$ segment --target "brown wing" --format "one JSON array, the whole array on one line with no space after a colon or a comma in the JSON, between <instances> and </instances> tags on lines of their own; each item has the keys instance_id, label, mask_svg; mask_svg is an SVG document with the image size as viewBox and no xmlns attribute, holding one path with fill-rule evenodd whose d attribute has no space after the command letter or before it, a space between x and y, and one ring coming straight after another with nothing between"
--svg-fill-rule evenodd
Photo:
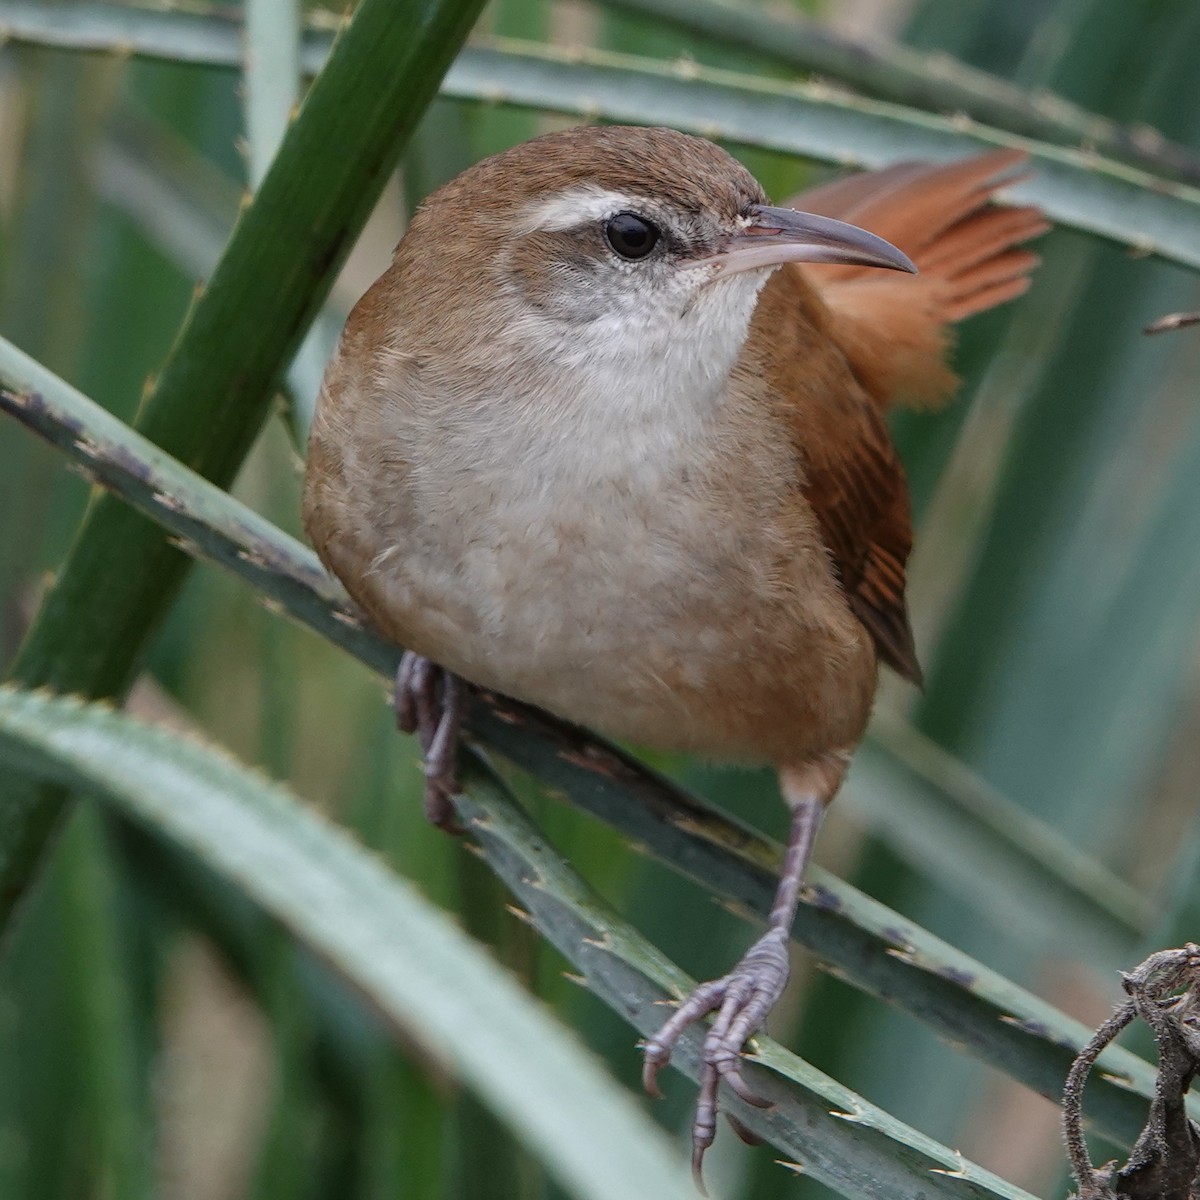
<instances>
[{"instance_id":1,"label":"brown wing","mask_svg":"<svg viewBox=\"0 0 1200 1200\"><path fill-rule=\"evenodd\" d=\"M764 290L754 317L765 345L764 370L793 437L804 478L802 487L850 606L872 636L880 658L913 682L921 681L905 599L905 571L912 539L909 497L904 473L881 413L896 400L930 404L949 397L957 383L945 360L951 323L1021 294L1038 259L1018 246L1048 227L1035 208L998 208L989 203L995 190L1014 180L1026 157L1019 151L1000 151L949 164L907 163L842 178L792 198L795 207L852 222L884 237L909 254L921 270L917 276L853 266L790 266L776 272Z\"/></svg>"},{"instance_id":2,"label":"brown wing","mask_svg":"<svg viewBox=\"0 0 1200 1200\"><path fill-rule=\"evenodd\" d=\"M905 163L880 171L851 175L791 198L790 205L857 224L891 241L911 257L920 270L916 276L855 266L805 266L803 270L834 316L830 329L863 385L881 407L898 401L927 406L949 398L958 382L944 361L952 323L1018 296L1029 287L1029 273L1039 260L1020 245L1049 227L1038 209L997 207L989 202L998 189L1017 180L1026 156L1021 151L997 151L946 164Z\"/></svg>"},{"instance_id":3,"label":"brown wing","mask_svg":"<svg viewBox=\"0 0 1200 1200\"><path fill-rule=\"evenodd\" d=\"M791 437L801 469L801 492L817 519L821 537L851 609L870 633L881 659L910 681L921 682L905 600L905 567L911 546L909 498L904 472L880 412L854 376L829 331L831 315L800 271L782 270L773 275L761 295L750 340L759 350L757 369Z\"/></svg>"},{"instance_id":4,"label":"brown wing","mask_svg":"<svg viewBox=\"0 0 1200 1200\"><path fill-rule=\"evenodd\" d=\"M835 443L806 439L804 496L812 506L850 607L870 632L881 658L905 678L919 685L922 681L905 599L906 565L912 543L909 496L904 471L881 417L865 396L858 394L840 422L847 434Z\"/></svg>"}]
</instances>

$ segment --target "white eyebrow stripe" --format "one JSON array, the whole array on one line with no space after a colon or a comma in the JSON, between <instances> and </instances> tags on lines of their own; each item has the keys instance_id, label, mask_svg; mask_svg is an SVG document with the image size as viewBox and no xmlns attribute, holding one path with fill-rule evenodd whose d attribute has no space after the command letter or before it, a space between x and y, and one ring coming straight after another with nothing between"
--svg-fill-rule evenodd
<instances>
[{"instance_id":1,"label":"white eyebrow stripe","mask_svg":"<svg viewBox=\"0 0 1200 1200\"><path fill-rule=\"evenodd\" d=\"M592 185L580 185L534 203L527 208L521 220L522 232L559 231L573 228L591 221L598 221L622 211L645 211L648 205L644 198L626 193L608 190Z\"/></svg>"}]
</instances>

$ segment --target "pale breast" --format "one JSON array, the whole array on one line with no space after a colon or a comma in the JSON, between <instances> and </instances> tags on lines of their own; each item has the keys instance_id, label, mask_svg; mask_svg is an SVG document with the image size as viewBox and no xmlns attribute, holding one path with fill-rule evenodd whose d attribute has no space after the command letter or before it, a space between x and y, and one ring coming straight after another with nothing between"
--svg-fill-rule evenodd
<instances>
[{"instance_id":1,"label":"pale breast","mask_svg":"<svg viewBox=\"0 0 1200 1200\"><path fill-rule=\"evenodd\" d=\"M719 389L677 408L657 397L630 396L627 390L601 396L576 396L569 422L531 398L476 398L469 412L412 395L358 396L354 426L332 431L341 468L336 486L310 489L308 525L326 561L388 634L469 679L619 738L724 757L785 761L856 740L865 722L872 689L820 686L831 675L872 678L869 640L844 603L811 520L798 511L787 439L748 428ZM335 415L323 412L314 431L315 448Z\"/></svg>"}]
</instances>

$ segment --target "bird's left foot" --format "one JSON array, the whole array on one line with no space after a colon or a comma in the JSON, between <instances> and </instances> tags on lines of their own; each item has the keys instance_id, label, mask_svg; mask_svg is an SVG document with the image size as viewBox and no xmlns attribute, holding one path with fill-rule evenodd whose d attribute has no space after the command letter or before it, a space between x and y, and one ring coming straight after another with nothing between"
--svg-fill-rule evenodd
<instances>
[{"instance_id":1,"label":"bird's left foot","mask_svg":"<svg viewBox=\"0 0 1200 1200\"><path fill-rule=\"evenodd\" d=\"M730 973L719 979L701 985L692 993L653 1038L644 1043L643 1085L648 1093L658 1097L657 1074L668 1062L682 1031L711 1013L716 1014L704 1040L700 1087L692 1129L694 1175L703 1191L700 1176L703 1156L715 1138L718 1086L722 1080L743 1100L758 1107L769 1107L771 1103L752 1091L741 1074L742 1049L746 1041L761 1029L766 1017L782 993L789 977L789 964L784 929L772 928L753 946Z\"/></svg>"},{"instance_id":2,"label":"bird's left foot","mask_svg":"<svg viewBox=\"0 0 1200 1200\"><path fill-rule=\"evenodd\" d=\"M393 700L398 726L404 733L417 733L423 752L425 782L424 805L427 817L435 825L448 831L460 832L451 799L457 789L456 762L458 738L466 707L466 685L455 674L410 651L404 653L396 675Z\"/></svg>"}]
</instances>

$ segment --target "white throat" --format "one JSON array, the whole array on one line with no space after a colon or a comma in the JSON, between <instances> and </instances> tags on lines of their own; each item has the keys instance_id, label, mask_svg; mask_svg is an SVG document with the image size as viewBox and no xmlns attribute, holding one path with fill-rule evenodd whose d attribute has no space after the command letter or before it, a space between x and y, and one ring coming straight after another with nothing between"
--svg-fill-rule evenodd
<instances>
[{"instance_id":1,"label":"white throat","mask_svg":"<svg viewBox=\"0 0 1200 1200\"><path fill-rule=\"evenodd\" d=\"M720 407L731 372L744 346L757 298L770 273L765 271L736 275L704 286L687 296L641 296L637 311L612 313L578 326L543 320L534 312L524 312L509 329L515 345L543 347L536 381L526 376L522 385L533 429L543 432L558 427L557 452L563 451L562 440L572 441L579 451L567 457L582 457L592 464L588 473L607 462L616 470L631 457L674 463L703 432Z\"/></svg>"}]
</instances>

